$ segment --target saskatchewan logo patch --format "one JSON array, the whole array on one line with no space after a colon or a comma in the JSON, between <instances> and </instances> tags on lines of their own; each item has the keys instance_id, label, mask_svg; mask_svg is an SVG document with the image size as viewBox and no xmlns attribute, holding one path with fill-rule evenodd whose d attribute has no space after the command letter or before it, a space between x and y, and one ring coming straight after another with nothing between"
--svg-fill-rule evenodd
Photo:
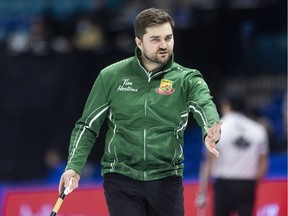
<instances>
[{"instance_id":1,"label":"saskatchewan logo patch","mask_svg":"<svg viewBox=\"0 0 288 216\"><path fill-rule=\"evenodd\" d=\"M172 85L173 81L164 79L162 79L160 83L159 89L158 87L155 91L160 94L164 95L168 95L172 94L175 90Z\"/></svg>"}]
</instances>

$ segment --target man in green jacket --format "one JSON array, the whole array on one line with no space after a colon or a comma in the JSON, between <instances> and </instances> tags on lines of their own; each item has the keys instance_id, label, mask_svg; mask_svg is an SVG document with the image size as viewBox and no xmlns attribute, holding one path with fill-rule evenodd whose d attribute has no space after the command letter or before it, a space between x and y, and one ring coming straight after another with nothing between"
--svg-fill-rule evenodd
<instances>
[{"instance_id":1,"label":"man in green jacket","mask_svg":"<svg viewBox=\"0 0 288 216\"><path fill-rule=\"evenodd\" d=\"M88 98L82 116L76 123L71 136L67 166L60 180L59 187L59 192L69 185L70 192L77 188L81 173L92 148L99 133L102 123L107 119L109 129L106 135L104 153L102 157L102 171L105 196L110 216L143 215L148 216L179 216L184 215L184 204L182 180L183 176L183 145L184 133L188 120L188 116L191 112L194 118L202 129L203 140L208 150L218 158L219 154L216 148L216 144L220 137L220 126L219 117L208 87L199 71L184 67L174 62L173 55L174 39L173 35L174 21L165 11L159 9L151 8L140 12L135 19L134 28L136 45L135 56L122 60L107 67L102 70L96 80ZM73 181L69 184L71 177Z\"/></svg>"}]
</instances>

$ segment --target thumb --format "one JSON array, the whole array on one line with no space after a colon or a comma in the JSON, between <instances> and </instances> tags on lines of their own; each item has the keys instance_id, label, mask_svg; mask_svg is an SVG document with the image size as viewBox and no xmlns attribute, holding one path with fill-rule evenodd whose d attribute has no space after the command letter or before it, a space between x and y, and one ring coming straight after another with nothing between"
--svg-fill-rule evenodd
<instances>
[{"instance_id":1,"label":"thumb","mask_svg":"<svg viewBox=\"0 0 288 216\"><path fill-rule=\"evenodd\" d=\"M214 148L210 150L212 154L213 154L217 157L215 158L219 158L219 152L220 151L216 150L216 148Z\"/></svg>"},{"instance_id":2,"label":"thumb","mask_svg":"<svg viewBox=\"0 0 288 216\"><path fill-rule=\"evenodd\" d=\"M70 181L73 177L69 176L71 175L66 175L63 177L64 181L64 188L66 188L71 184Z\"/></svg>"},{"instance_id":3,"label":"thumb","mask_svg":"<svg viewBox=\"0 0 288 216\"><path fill-rule=\"evenodd\" d=\"M68 183L68 186L65 186L64 193L66 195L67 195L71 192L73 191L73 177L71 177Z\"/></svg>"}]
</instances>

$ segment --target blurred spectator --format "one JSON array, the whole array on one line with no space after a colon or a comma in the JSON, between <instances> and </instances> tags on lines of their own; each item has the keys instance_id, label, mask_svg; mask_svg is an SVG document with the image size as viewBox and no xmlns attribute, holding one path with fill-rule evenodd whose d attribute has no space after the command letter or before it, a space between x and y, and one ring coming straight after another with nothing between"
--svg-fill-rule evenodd
<instances>
[{"instance_id":1,"label":"blurred spectator","mask_svg":"<svg viewBox=\"0 0 288 216\"><path fill-rule=\"evenodd\" d=\"M51 46L52 50L56 52L56 53L60 53L63 54L71 52L73 50L72 45L69 39L68 38L63 36L58 35L56 36L55 36L51 42Z\"/></svg>"},{"instance_id":2,"label":"blurred spectator","mask_svg":"<svg viewBox=\"0 0 288 216\"><path fill-rule=\"evenodd\" d=\"M268 166L268 139L266 131L262 125L246 116L243 112L245 106L244 101L240 96L227 97L221 104L222 119L223 123L221 130L221 137L217 147L220 153L218 160L207 152L201 166L200 173L199 191L196 201L197 207L202 208L206 205L206 195L208 191L209 180L212 175L215 178L214 189L214 216L228 216L232 213L237 212L239 216L247 216L252 215L255 201L256 189L259 181L265 177Z\"/></svg>"},{"instance_id":3,"label":"blurred spectator","mask_svg":"<svg viewBox=\"0 0 288 216\"><path fill-rule=\"evenodd\" d=\"M46 165L47 169L46 181L50 183L58 183L63 171L65 170L66 162L63 158L58 148L52 147L48 149L45 154L44 161Z\"/></svg>"},{"instance_id":4,"label":"blurred spectator","mask_svg":"<svg viewBox=\"0 0 288 216\"><path fill-rule=\"evenodd\" d=\"M44 162L46 166L47 170L47 175L46 173L45 181L49 183L58 183L61 176L66 166L66 161L64 160L62 155L57 147L50 147L46 152L44 158ZM81 181L89 181L94 180L101 179L101 175L100 174L101 170L101 165L97 163L96 165L94 161L88 160L83 170L82 176L81 177Z\"/></svg>"},{"instance_id":5,"label":"blurred spectator","mask_svg":"<svg viewBox=\"0 0 288 216\"><path fill-rule=\"evenodd\" d=\"M96 24L89 17L83 16L76 22L76 29L74 37L73 42L76 48L82 51L92 51L99 50L103 48L105 43L105 38L103 30L101 26Z\"/></svg>"},{"instance_id":6,"label":"blurred spectator","mask_svg":"<svg viewBox=\"0 0 288 216\"><path fill-rule=\"evenodd\" d=\"M36 19L32 22L31 27L29 41L29 47L32 53L38 55L42 55L46 54L50 51L51 33L49 26L47 24L44 19L40 18Z\"/></svg>"},{"instance_id":7,"label":"blurred spectator","mask_svg":"<svg viewBox=\"0 0 288 216\"><path fill-rule=\"evenodd\" d=\"M26 53L29 49L29 32L25 30L19 29L21 30L18 30L8 33L6 39L6 48L7 52L11 55L17 55Z\"/></svg>"},{"instance_id":8,"label":"blurred spectator","mask_svg":"<svg viewBox=\"0 0 288 216\"><path fill-rule=\"evenodd\" d=\"M84 168L81 177L81 182L88 181L86 182L93 181L97 180L102 181L101 170L101 164L99 163L95 163L95 161L89 160L87 160L87 162Z\"/></svg>"},{"instance_id":9,"label":"blurred spectator","mask_svg":"<svg viewBox=\"0 0 288 216\"><path fill-rule=\"evenodd\" d=\"M116 14L117 18L116 20L115 18L111 24L111 30L120 30L128 28L131 28L133 25L134 19L138 13L139 12L143 9L145 8L145 1L143 0L140 0L136 1L128 1L122 6L121 10L119 10L115 11L115 16Z\"/></svg>"}]
</instances>

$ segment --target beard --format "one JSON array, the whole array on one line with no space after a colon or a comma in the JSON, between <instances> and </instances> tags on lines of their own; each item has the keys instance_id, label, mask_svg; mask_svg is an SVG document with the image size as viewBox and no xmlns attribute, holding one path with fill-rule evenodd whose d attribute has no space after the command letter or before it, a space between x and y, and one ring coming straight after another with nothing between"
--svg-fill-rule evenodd
<instances>
[{"instance_id":1,"label":"beard","mask_svg":"<svg viewBox=\"0 0 288 216\"><path fill-rule=\"evenodd\" d=\"M143 55L145 59L144 59L147 64L154 64L163 65L167 63L170 58L172 54L166 49L161 49L163 50L158 50L156 54L148 54L144 50ZM162 56L165 55L165 57Z\"/></svg>"}]
</instances>

